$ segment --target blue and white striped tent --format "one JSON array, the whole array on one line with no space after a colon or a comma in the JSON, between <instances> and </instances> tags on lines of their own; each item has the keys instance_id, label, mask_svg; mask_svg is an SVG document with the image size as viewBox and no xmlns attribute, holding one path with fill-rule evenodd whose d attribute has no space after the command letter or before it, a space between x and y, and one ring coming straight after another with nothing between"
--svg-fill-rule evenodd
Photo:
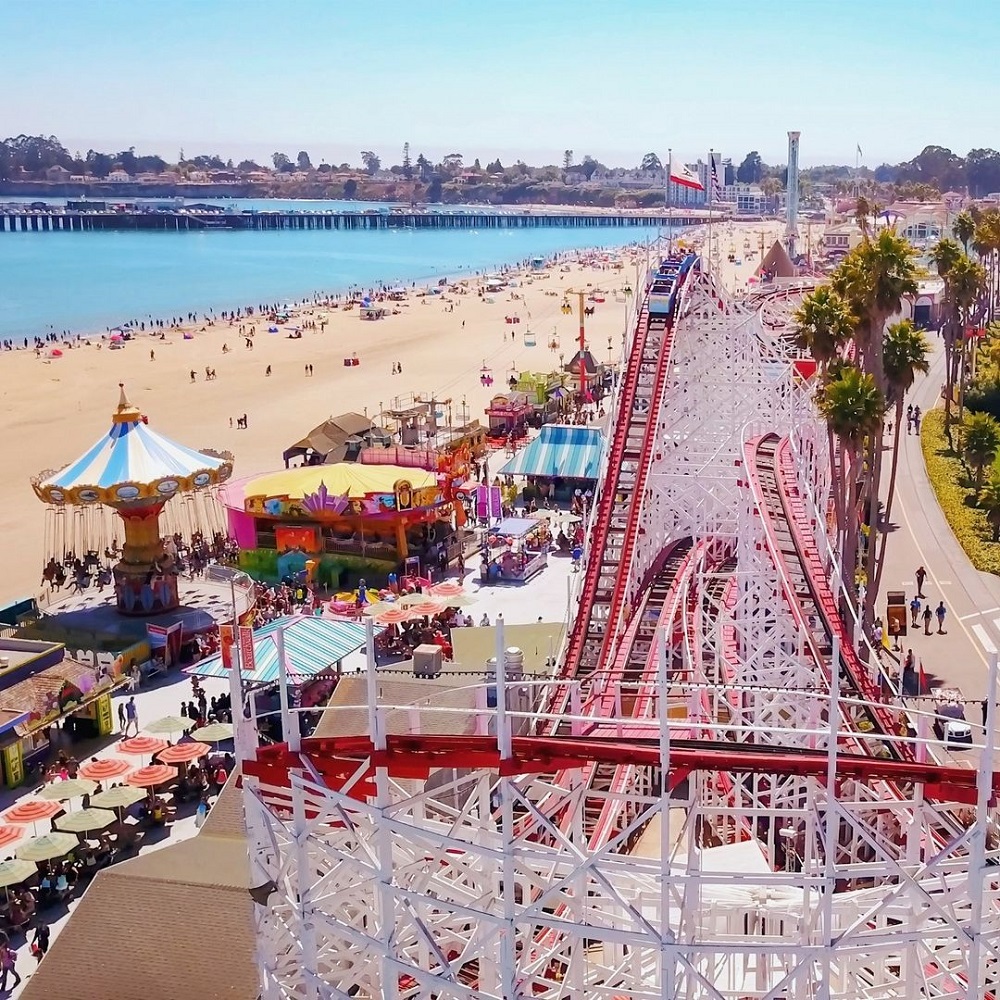
<instances>
[{"instance_id":1,"label":"blue and white striped tent","mask_svg":"<svg viewBox=\"0 0 1000 1000\"><path fill-rule=\"evenodd\" d=\"M136 408L127 402L123 390L122 399L109 431L84 454L61 470L47 475L33 484L39 496L52 503L80 503L128 501L147 496L170 497L176 492L206 487L227 479L232 465L230 458L207 454L174 442L152 430Z\"/></svg>"},{"instance_id":2,"label":"blue and white striped tent","mask_svg":"<svg viewBox=\"0 0 1000 1000\"><path fill-rule=\"evenodd\" d=\"M283 616L255 631L253 637L255 668L251 673L241 668L241 675L244 682L252 684L266 684L278 681L278 655L274 636L280 630L283 634L287 675L292 683L300 683L323 672L365 644L366 627L364 623L301 615ZM228 672L222 663L221 653L188 667L186 673L207 677L228 677ZM384 628L375 625L376 635Z\"/></svg>"},{"instance_id":3,"label":"blue and white striped tent","mask_svg":"<svg viewBox=\"0 0 1000 1000\"><path fill-rule=\"evenodd\" d=\"M513 475L586 479L596 479L605 445L604 433L600 428L555 424L544 424L541 429L540 435L499 470L499 475Z\"/></svg>"}]
</instances>

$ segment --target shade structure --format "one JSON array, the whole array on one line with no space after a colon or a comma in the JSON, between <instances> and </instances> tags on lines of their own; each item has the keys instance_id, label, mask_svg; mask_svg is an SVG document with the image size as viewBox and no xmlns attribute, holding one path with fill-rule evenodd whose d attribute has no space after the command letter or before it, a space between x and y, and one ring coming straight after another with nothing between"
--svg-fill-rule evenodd
<instances>
[{"instance_id":1,"label":"shade structure","mask_svg":"<svg viewBox=\"0 0 1000 1000\"><path fill-rule=\"evenodd\" d=\"M145 499L165 500L177 493L205 488L223 482L232 472L232 457L204 453L172 441L153 430L138 410L129 403L122 388L121 402L109 431L81 456L57 472L41 474L32 484L39 499L52 504L129 503Z\"/></svg>"},{"instance_id":2,"label":"shade structure","mask_svg":"<svg viewBox=\"0 0 1000 1000\"><path fill-rule=\"evenodd\" d=\"M3 817L6 822L16 824L24 824L33 823L49 819L64 809L59 802L36 799L30 799L18 803L4 812Z\"/></svg>"},{"instance_id":3,"label":"shade structure","mask_svg":"<svg viewBox=\"0 0 1000 1000\"><path fill-rule=\"evenodd\" d=\"M96 782L91 780L76 778L53 782L42 788L37 794L40 799L49 800L59 802L80 796L92 794L96 789Z\"/></svg>"},{"instance_id":4,"label":"shade structure","mask_svg":"<svg viewBox=\"0 0 1000 1000\"><path fill-rule=\"evenodd\" d=\"M401 607L403 608L391 608L377 616L376 621L381 625L394 625L413 620L416 617L409 608Z\"/></svg>"},{"instance_id":5,"label":"shade structure","mask_svg":"<svg viewBox=\"0 0 1000 1000\"><path fill-rule=\"evenodd\" d=\"M195 720L182 716L165 716L143 727L144 732L159 735L170 735L181 732L185 732L195 726Z\"/></svg>"},{"instance_id":6,"label":"shade structure","mask_svg":"<svg viewBox=\"0 0 1000 1000\"><path fill-rule=\"evenodd\" d=\"M500 476L510 475L537 476L549 478L597 479L605 444L604 432L597 428L570 425L544 424L538 437L505 464L499 471Z\"/></svg>"},{"instance_id":7,"label":"shade structure","mask_svg":"<svg viewBox=\"0 0 1000 1000\"><path fill-rule=\"evenodd\" d=\"M234 729L232 724L228 723L212 723L204 727L192 731L190 735L205 743L214 744L234 738Z\"/></svg>"},{"instance_id":8,"label":"shade structure","mask_svg":"<svg viewBox=\"0 0 1000 1000\"><path fill-rule=\"evenodd\" d=\"M139 756L150 756L166 748L169 744L164 740L151 736L138 736L121 740L115 749L121 753Z\"/></svg>"},{"instance_id":9,"label":"shade structure","mask_svg":"<svg viewBox=\"0 0 1000 1000\"><path fill-rule=\"evenodd\" d=\"M94 830L103 829L115 822L117 818L115 813L109 809L95 808L91 807L68 814L56 820L56 826L63 831L77 833L84 833Z\"/></svg>"},{"instance_id":10,"label":"shade structure","mask_svg":"<svg viewBox=\"0 0 1000 1000\"><path fill-rule=\"evenodd\" d=\"M28 860L14 859L10 859L0 862L0 889L21 883L36 874L37 870L36 864Z\"/></svg>"},{"instance_id":11,"label":"shade structure","mask_svg":"<svg viewBox=\"0 0 1000 1000\"><path fill-rule=\"evenodd\" d=\"M209 753L211 748L207 743L192 741L185 743L180 743L160 751L156 756L159 761L166 764L175 764L191 762Z\"/></svg>"},{"instance_id":12,"label":"shade structure","mask_svg":"<svg viewBox=\"0 0 1000 1000\"><path fill-rule=\"evenodd\" d=\"M7 848L23 839L26 833L25 827L17 825L5 825L0 825L0 848Z\"/></svg>"},{"instance_id":13,"label":"shade structure","mask_svg":"<svg viewBox=\"0 0 1000 1000\"><path fill-rule=\"evenodd\" d=\"M442 597L441 601L449 608L467 607L478 603L477 597L467 594L458 594L451 597Z\"/></svg>"},{"instance_id":14,"label":"shade structure","mask_svg":"<svg viewBox=\"0 0 1000 1000\"><path fill-rule=\"evenodd\" d=\"M407 608L427 602L434 599L431 595L423 593L412 593L401 596L396 603L400 607Z\"/></svg>"},{"instance_id":15,"label":"shade structure","mask_svg":"<svg viewBox=\"0 0 1000 1000\"><path fill-rule=\"evenodd\" d=\"M128 785L114 787L94 795L91 800L92 805L104 809L116 809L125 808L144 798L146 793L140 788Z\"/></svg>"},{"instance_id":16,"label":"shade structure","mask_svg":"<svg viewBox=\"0 0 1000 1000\"><path fill-rule=\"evenodd\" d=\"M286 668L289 676L295 684L310 679L330 668L338 661L362 647L366 640L366 624L359 622L299 615L281 617L253 633L254 669L249 671L241 664L242 677L245 682L253 684L274 683L278 678L277 648L275 642L275 633L282 630L286 656ZM210 677L228 677L228 670L223 666L221 654L206 659L187 669L186 673Z\"/></svg>"},{"instance_id":17,"label":"shade structure","mask_svg":"<svg viewBox=\"0 0 1000 1000\"><path fill-rule=\"evenodd\" d=\"M100 782L122 776L132 769L132 765L125 761L114 757L89 761L80 766L78 773L85 778Z\"/></svg>"},{"instance_id":18,"label":"shade structure","mask_svg":"<svg viewBox=\"0 0 1000 1000\"><path fill-rule=\"evenodd\" d=\"M154 787L168 782L177 778L177 772L175 768L165 764L153 764L139 769L125 778L127 784L137 787Z\"/></svg>"},{"instance_id":19,"label":"shade structure","mask_svg":"<svg viewBox=\"0 0 1000 1000\"><path fill-rule=\"evenodd\" d=\"M458 582L449 580L432 586L430 589L430 595L436 598L452 598L464 594L464 587Z\"/></svg>"},{"instance_id":20,"label":"shade structure","mask_svg":"<svg viewBox=\"0 0 1000 1000\"><path fill-rule=\"evenodd\" d=\"M32 838L20 846L16 852L17 858L27 861L41 862L63 857L78 846L78 840L76 836L70 833L59 832L45 834Z\"/></svg>"}]
</instances>

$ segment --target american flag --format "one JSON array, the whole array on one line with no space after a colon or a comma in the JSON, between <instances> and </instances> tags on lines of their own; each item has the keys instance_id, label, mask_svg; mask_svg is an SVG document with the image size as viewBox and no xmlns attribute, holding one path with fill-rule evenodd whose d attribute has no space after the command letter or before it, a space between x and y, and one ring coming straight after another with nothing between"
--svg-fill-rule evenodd
<instances>
[{"instance_id":1,"label":"american flag","mask_svg":"<svg viewBox=\"0 0 1000 1000\"><path fill-rule=\"evenodd\" d=\"M720 181L716 157L713 154L710 158L711 178L711 196L713 201L718 202L722 202L723 192Z\"/></svg>"}]
</instances>

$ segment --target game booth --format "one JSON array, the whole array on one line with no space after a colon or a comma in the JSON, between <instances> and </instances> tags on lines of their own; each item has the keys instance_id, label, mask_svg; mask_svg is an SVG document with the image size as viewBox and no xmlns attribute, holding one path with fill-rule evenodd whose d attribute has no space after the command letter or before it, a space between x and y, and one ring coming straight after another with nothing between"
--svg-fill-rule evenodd
<instances>
[{"instance_id":1,"label":"game booth","mask_svg":"<svg viewBox=\"0 0 1000 1000\"><path fill-rule=\"evenodd\" d=\"M362 576L369 581L384 581L391 573L412 572L451 558L457 528L464 522L464 509L453 495L449 475L414 467L340 463L331 465L297 468L231 482L220 491L220 500L228 511L229 529L240 548L240 567L256 578L275 581L306 574L321 587L333 589L355 586Z\"/></svg>"},{"instance_id":2,"label":"game booth","mask_svg":"<svg viewBox=\"0 0 1000 1000\"><path fill-rule=\"evenodd\" d=\"M525 583L547 566L549 549L551 542L551 531L548 521L543 518L508 518L502 521L485 536L481 553L480 578L482 584L497 583Z\"/></svg>"}]
</instances>

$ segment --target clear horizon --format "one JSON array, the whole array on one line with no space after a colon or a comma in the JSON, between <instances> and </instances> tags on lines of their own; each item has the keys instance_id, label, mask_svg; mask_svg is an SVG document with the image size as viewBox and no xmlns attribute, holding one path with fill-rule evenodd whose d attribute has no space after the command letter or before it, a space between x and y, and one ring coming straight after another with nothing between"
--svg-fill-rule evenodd
<instances>
[{"instance_id":1,"label":"clear horizon","mask_svg":"<svg viewBox=\"0 0 1000 1000\"><path fill-rule=\"evenodd\" d=\"M929 144L947 146L960 155L991 143L981 107L961 73L971 54L970 24L978 51L1000 37L1000 19L986 0L971 0L960 8L913 5L905 0L781 2L759 10L723 0L706 9L674 0L633 0L619 10L551 0L543 4L517 0L486 8L461 0L439 0L419 7L391 0L357 8L304 0L287 6L250 2L176 0L169 7L112 0L19 4L7 0L3 8L6 32L5 99L0 106L0 134L55 134L71 151L135 149L174 161L179 151L269 162L272 152L308 151L313 161L360 163L360 150L373 149L387 164L401 161L403 142L434 160L455 151L472 160L558 164L567 148L614 166L633 166L649 151L693 161L712 148L737 163L753 148L769 163L785 163L788 128L802 131L801 165L853 164L858 145L866 166L910 160ZM998 69L986 59L976 67L975 90L985 94L997 83ZM934 72L920 70L922 52L933 53Z\"/></svg>"}]
</instances>

